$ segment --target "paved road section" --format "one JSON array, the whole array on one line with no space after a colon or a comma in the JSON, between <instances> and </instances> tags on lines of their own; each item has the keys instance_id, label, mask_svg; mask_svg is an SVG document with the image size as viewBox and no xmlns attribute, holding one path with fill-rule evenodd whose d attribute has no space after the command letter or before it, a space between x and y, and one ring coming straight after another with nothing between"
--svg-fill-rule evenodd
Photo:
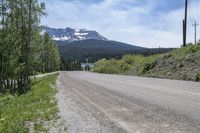
<instances>
[{"instance_id":1,"label":"paved road section","mask_svg":"<svg viewBox=\"0 0 200 133\"><path fill-rule=\"evenodd\" d=\"M136 77L129 76L111 75L99 74L87 72L61 72L57 82L58 95L57 93L58 104L61 111L61 115L67 122L69 126L68 131L71 133L100 133L104 132L123 133L195 133L200 133L200 83L181 81L160 79Z\"/></svg>"}]
</instances>

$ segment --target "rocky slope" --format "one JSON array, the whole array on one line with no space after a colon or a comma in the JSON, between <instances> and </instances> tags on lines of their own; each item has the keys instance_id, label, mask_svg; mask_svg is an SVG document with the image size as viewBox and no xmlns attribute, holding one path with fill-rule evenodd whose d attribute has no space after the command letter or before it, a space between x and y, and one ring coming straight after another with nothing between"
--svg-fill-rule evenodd
<instances>
[{"instance_id":1,"label":"rocky slope","mask_svg":"<svg viewBox=\"0 0 200 133\"><path fill-rule=\"evenodd\" d=\"M175 79L182 80L199 80L200 68L200 46L188 46L188 47L176 50L167 54L163 55L154 62L155 64L153 68L151 69L146 73L143 75L149 76L163 78Z\"/></svg>"}]
</instances>

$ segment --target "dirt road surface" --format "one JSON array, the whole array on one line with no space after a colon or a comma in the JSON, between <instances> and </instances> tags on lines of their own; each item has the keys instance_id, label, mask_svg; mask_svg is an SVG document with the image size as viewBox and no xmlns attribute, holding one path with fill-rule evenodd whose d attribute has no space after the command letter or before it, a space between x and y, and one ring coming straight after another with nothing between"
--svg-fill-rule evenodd
<instances>
[{"instance_id":1,"label":"dirt road surface","mask_svg":"<svg viewBox=\"0 0 200 133\"><path fill-rule=\"evenodd\" d=\"M54 74L59 73L60 72L51 72L53 73L49 73L43 74L35 75L36 78L40 78Z\"/></svg>"},{"instance_id":2,"label":"dirt road surface","mask_svg":"<svg viewBox=\"0 0 200 133\"><path fill-rule=\"evenodd\" d=\"M200 83L182 81L159 79L137 77L114 75L109 75L86 72L61 72L56 84L58 91L57 98L61 116L67 123L69 133L200 133Z\"/></svg>"}]
</instances>

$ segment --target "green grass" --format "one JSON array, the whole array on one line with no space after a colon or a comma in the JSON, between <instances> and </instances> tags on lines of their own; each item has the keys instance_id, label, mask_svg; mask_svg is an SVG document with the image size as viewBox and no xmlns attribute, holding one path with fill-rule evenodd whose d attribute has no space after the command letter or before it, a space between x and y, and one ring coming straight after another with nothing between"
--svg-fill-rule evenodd
<instances>
[{"instance_id":1,"label":"green grass","mask_svg":"<svg viewBox=\"0 0 200 133\"><path fill-rule=\"evenodd\" d=\"M33 85L32 90L27 93L23 95L18 96L14 96L9 94L4 95L0 95L0 133L25 133L30 131L26 125L31 122L34 123L34 129L38 132L42 130L45 131L47 130L42 125L44 121L49 121L55 118L58 111L58 110L54 96L56 92L56 90L50 86L55 82L58 74L54 74L43 78L38 79L38 81Z\"/></svg>"},{"instance_id":2,"label":"green grass","mask_svg":"<svg viewBox=\"0 0 200 133\"><path fill-rule=\"evenodd\" d=\"M177 58L177 59L182 58L189 54L197 54L195 53L200 52L200 44L198 45L188 45L190 46L180 48L173 51L169 53L172 57Z\"/></svg>"}]
</instances>

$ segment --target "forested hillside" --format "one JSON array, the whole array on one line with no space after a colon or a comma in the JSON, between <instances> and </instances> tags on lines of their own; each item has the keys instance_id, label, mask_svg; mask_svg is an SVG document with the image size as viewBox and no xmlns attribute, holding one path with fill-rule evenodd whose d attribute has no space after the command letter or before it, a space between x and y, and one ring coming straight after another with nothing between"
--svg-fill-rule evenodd
<instances>
[{"instance_id":1,"label":"forested hillside","mask_svg":"<svg viewBox=\"0 0 200 133\"><path fill-rule=\"evenodd\" d=\"M115 41L98 40L94 39L88 39L90 40L78 41L70 43L69 43L65 41L56 41L56 42L59 47L61 55L62 56L64 60L68 60L81 62L85 62L86 61L86 57L89 61L90 62L95 62L100 59L104 58L108 59L115 58L119 59L122 58L123 55L130 54L141 54L145 56L147 56L155 54L168 52L172 50L173 49L167 48L149 49L147 48L136 46L128 44Z\"/></svg>"},{"instance_id":2,"label":"forested hillside","mask_svg":"<svg viewBox=\"0 0 200 133\"><path fill-rule=\"evenodd\" d=\"M3 93L8 92L14 93L16 92L21 94L25 92L31 88L31 76L39 72L47 72L54 71L59 69L60 59L59 53L57 47L47 34L43 36L40 35L40 30L39 26L41 17L44 15L45 5L44 3L39 3L38 0L1 0L0 9L0 28L1 26L0 33L0 93L3 92Z\"/></svg>"}]
</instances>

